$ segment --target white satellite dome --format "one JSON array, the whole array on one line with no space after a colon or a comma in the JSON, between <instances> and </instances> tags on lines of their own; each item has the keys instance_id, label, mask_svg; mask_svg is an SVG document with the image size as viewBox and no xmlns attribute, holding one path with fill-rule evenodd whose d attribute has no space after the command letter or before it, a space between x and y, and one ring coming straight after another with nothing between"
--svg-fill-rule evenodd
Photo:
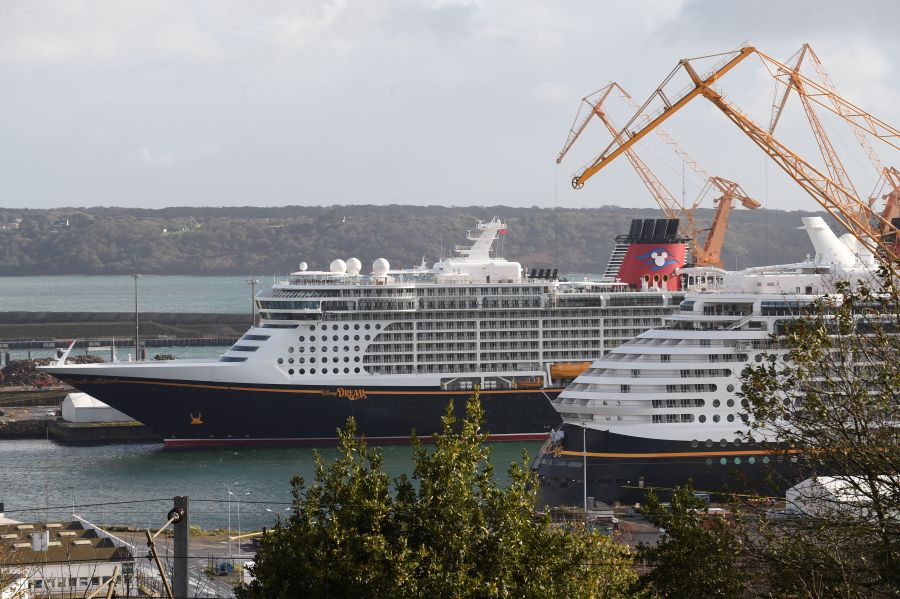
<instances>
[{"instance_id":1,"label":"white satellite dome","mask_svg":"<svg viewBox=\"0 0 900 599\"><path fill-rule=\"evenodd\" d=\"M330 273L342 274L347 271L347 264L343 260L339 259L334 259L330 264Z\"/></svg>"},{"instance_id":2,"label":"white satellite dome","mask_svg":"<svg viewBox=\"0 0 900 599\"><path fill-rule=\"evenodd\" d=\"M303 261L301 261L299 265L299 270L302 271L306 271L308 267L308 266L307 262Z\"/></svg>"},{"instance_id":3,"label":"white satellite dome","mask_svg":"<svg viewBox=\"0 0 900 599\"><path fill-rule=\"evenodd\" d=\"M347 271L350 275L357 275L360 273L362 265L360 260L354 257L348 259L346 263Z\"/></svg>"},{"instance_id":4,"label":"white satellite dome","mask_svg":"<svg viewBox=\"0 0 900 599\"><path fill-rule=\"evenodd\" d=\"M372 269L373 274L382 276L387 274L390 268L389 262L384 258L378 258L373 262Z\"/></svg>"}]
</instances>

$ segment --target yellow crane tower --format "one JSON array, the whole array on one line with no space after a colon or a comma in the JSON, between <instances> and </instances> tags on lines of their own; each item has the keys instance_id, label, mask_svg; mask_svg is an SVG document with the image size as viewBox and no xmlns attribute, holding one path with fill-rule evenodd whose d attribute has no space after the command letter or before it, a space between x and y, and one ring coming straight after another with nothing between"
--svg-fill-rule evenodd
<instances>
[{"instance_id":1,"label":"yellow crane tower","mask_svg":"<svg viewBox=\"0 0 900 599\"><path fill-rule=\"evenodd\" d=\"M685 163L705 181L704 187L691 206L686 206L672 194L633 149L625 150L625 155L649 191L668 218L679 218L685 221L691 252L697 265L722 267L721 254L730 213L736 200L749 209L757 209L761 204L749 197L737 183L720 177L711 176L669 135L660 129L655 132L678 154ZM610 94L614 91L632 108L637 108L630 95L616 82L612 82L603 88L583 98L566 141L556 160L559 164L583 132L593 117L597 117L606 127L614 139L622 142L621 133L613 124L603 106ZM711 225L702 246L699 241L700 230L695 218L695 212L706 194L714 190L722 194L713 200L718 205ZM588 111L583 119L578 119L586 107Z\"/></svg>"},{"instance_id":2,"label":"yellow crane tower","mask_svg":"<svg viewBox=\"0 0 900 599\"><path fill-rule=\"evenodd\" d=\"M773 110L768 133L772 134L782 114L791 90L795 89L800 99L832 178L845 184L848 189L854 189L839 158L826 134L807 94L806 89L798 75L805 58L812 64L822 85L826 87L832 96L838 95L835 85L811 46L806 42L795 55L796 60L790 71L776 70L776 81L785 85L780 101L773 102ZM869 142L866 132L851 119L846 119L847 115L842 103L832 102L836 111L847 120L853 133L875 170L878 176L874 191L867 200L870 207L874 206L882 189L886 186L889 190L883 197L885 204L882 214L883 221L889 222L900 216L900 172L893 167L884 166L878 154Z\"/></svg>"},{"instance_id":3,"label":"yellow crane tower","mask_svg":"<svg viewBox=\"0 0 900 599\"><path fill-rule=\"evenodd\" d=\"M571 181L574 188L580 188L592 176L695 98L701 96L709 100L722 112L821 206L853 234L862 245L874 253L887 257L890 268L896 272L898 266L897 229L863 200L804 159L726 100L713 85L750 55L757 55L772 75L779 69L790 71L788 67L749 45L737 51L723 54L682 60L622 129L624 134L611 142L604 151ZM806 89L806 95L812 102L827 109L892 147L900 149L900 131L803 75L796 74ZM691 82L686 89L673 92L668 88L678 75L686 75ZM722 58L717 64L701 75L694 64L708 58ZM642 120L641 113L651 114L649 107L658 102L662 105L654 108L654 117L645 124L635 127Z\"/></svg>"}]
</instances>

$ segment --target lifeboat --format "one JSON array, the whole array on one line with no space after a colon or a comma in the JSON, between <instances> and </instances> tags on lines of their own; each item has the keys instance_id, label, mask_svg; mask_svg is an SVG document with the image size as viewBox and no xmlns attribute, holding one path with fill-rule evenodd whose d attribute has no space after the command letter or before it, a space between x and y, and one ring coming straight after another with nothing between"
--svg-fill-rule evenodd
<instances>
[{"instance_id":1,"label":"lifeboat","mask_svg":"<svg viewBox=\"0 0 900 599\"><path fill-rule=\"evenodd\" d=\"M574 379L590 367L591 362L569 362L565 363L555 363L550 365L550 374L555 379Z\"/></svg>"}]
</instances>

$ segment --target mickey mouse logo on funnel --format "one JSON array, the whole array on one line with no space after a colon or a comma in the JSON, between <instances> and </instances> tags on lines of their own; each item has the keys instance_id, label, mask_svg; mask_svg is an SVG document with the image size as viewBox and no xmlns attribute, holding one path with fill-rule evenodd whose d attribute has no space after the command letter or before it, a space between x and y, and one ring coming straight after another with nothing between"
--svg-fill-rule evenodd
<instances>
[{"instance_id":1,"label":"mickey mouse logo on funnel","mask_svg":"<svg viewBox=\"0 0 900 599\"><path fill-rule=\"evenodd\" d=\"M652 270L656 271L673 264L679 264L678 260L671 258L669 253L666 248L660 247L635 257L640 260L643 260L645 265L650 266Z\"/></svg>"}]
</instances>

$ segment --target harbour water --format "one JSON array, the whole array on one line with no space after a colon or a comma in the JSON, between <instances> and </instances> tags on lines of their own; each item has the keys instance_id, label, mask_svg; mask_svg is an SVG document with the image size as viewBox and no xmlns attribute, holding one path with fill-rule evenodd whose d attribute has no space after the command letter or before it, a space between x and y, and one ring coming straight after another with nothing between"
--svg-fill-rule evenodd
<instances>
[{"instance_id":1,"label":"harbour water","mask_svg":"<svg viewBox=\"0 0 900 599\"><path fill-rule=\"evenodd\" d=\"M233 494L231 508L232 528L247 531L273 526L275 513L285 513L290 504L289 480L295 475L302 476L309 484L315 477L315 450L329 463L337 456L336 448L224 449L180 451L163 449L160 444L82 446L66 446L43 440L0 441L0 502L5 503L7 517L22 521L70 518L73 512L95 523L142 527L159 526L175 495L187 495L192 499L191 523L207 529L225 529L228 525L228 486ZM507 482L506 470L510 462L519 460L522 447L533 457L539 449L540 442L492 443L492 460L500 484ZM384 470L394 477L412 470L410 446L384 446Z\"/></svg>"},{"instance_id":2,"label":"harbour water","mask_svg":"<svg viewBox=\"0 0 900 599\"><path fill-rule=\"evenodd\" d=\"M289 480L296 474L311 482L315 475L313 448L263 449L215 449L188 451L164 450L160 444L85 446L66 446L43 440L0 440L0 502L4 502L7 516L17 520L70 518L73 511L93 522L140 527L159 526L171 505L171 496L188 495L193 501L191 523L207 529L225 529L228 524L228 491L225 485L231 486L232 529L255 530L274 523L274 515L290 506ZM0 311L97 311L128 312L134 309L134 282L130 276L57 276L49 277L0 277ZM139 280L139 298L141 311L242 313L249 310L250 292L246 277L146 276ZM534 457L539 447L539 442L493 444L492 460L500 483L505 482L508 463L519 459L523 447ZM412 473L410 446L387 446L383 448L385 470L393 476ZM168 352L182 358L217 357L225 347L163 347L149 349L149 356ZM327 462L337 456L335 448L317 449ZM32 357L50 356L55 350L31 350ZM118 348L118 359L126 360L130 348ZM27 351L16 351L12 358L26 357ZM109 349L96 352L108 361ZM272 279L257 277L264 286Z\"/></svg>"}]
</instances>

